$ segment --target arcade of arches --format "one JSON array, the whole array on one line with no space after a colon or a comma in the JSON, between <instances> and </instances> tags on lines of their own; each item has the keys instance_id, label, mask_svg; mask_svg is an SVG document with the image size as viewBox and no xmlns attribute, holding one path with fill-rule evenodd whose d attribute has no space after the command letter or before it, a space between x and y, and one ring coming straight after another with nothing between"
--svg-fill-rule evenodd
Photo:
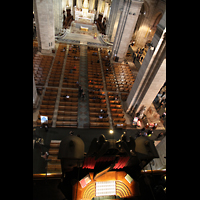
<instances>
[{"instance_id":1,"label":"arcade of arches","mask_svg":"<svg viewBox=\"0 0 200 200\"><path fill-rule=\"evenodd\" d=\"M166 9L166 0L42 0L33 0L33 105L34 109L33 118L33 122L34 126L40 126L40 115L48 116L48 125L53 127L94 128L122 128L126 129L147 127L151 124L156 124L157 128L165 130L165 118L163 114L166 113ZM140 126L133 126L133 119L137 116L143 124ZM85 94L85 99L80 98L78 84ZM103 114L97 109L100 107L104 110ZM71 96L66 101L64 96Z\"/></svg>"}]
</instances>

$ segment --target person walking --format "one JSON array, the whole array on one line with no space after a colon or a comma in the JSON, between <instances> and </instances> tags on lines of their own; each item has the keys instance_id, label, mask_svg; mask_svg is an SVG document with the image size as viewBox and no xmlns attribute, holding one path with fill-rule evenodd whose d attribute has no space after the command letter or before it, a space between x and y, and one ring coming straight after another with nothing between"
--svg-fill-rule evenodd
<instances>
[{"instance_id":1,"label":"person walking","mask_svg":"<svg viewBox=\"0 0 200 200\"><path fill-rule=\"evenodd\" d=\"M84 89L80 86L82 85L79 85L79 97L81 97L83 90Z\"/></svg>"},{"instance_id":2,"label":"person walking","mask_svg":"<svg viewBox=\"0 0 200 200\"><path fill-rule=\"evenodd\" d=\"M84 100L85 96L85 93L83 91L81 95L82 100Z\"/></svg>"}]
</instances>

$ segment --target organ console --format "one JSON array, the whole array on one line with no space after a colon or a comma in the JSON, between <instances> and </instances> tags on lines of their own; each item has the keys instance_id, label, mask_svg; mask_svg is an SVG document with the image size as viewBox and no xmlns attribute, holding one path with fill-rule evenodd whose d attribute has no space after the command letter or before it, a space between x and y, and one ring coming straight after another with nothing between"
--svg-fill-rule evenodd
<instances>
[{"instance_id":1,"label":"organ console","mask_svg":"<svg viewBox=\"0 0 200 200\"><path fill-rule=\"evenodd\" d=\"M94 174L95 173L91 172L85 177L73 185L73 194L72 199L75 200L91 200L96 197L111 196L112 196L114 200L117 197L123 198L128 197L128 198L136 196L140 196L139 186L138 182L134 181L125 171L110 171L94 179ZM83 179L85 178L86 180Z\"/></svg>"}]
</instances>

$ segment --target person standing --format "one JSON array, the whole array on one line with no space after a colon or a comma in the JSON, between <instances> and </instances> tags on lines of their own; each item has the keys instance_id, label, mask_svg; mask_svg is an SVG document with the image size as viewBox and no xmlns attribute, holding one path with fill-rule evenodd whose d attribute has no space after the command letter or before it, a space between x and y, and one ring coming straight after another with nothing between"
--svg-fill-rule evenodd
<instances>
[{"instance_id":1,"label":"person standing","mask_svg":"<svg viewBox=\"0 0 200 200\"><path fill-rule=\"evenodd\" d=\"M160 117L160 119L164 119L166 115L166 112L164 112Z\"/></svg>"},{"instance_id":2,"label":"person standing","mask_svg":"<svg viewBox=\"0 0 200 200\"><path fill-rule=\"evenodd\" d=\"M84 101L85 95L85 93L83 92L82 92L81 97Z\"/></svg>"},{"instance_id":3,"label":"person standing","mask_svg":"<svg viewBox=\"0 0 200 200\"><path fill-rule=\"evenodd\" d=\"M148 130L147 135L150 137L153 133L153 129L151 128L152 129Z\"/></svg>"},{"instance_id":4,"label":"person standing","mask_svg":"<svg viewBox=\"0 0 200 200\"><path fill-rule=\"evenodd\" d=\"M162 133L159 133L155 140L159 140L158 139L160 140L162 136L165 136L166 135L166 131L165 133L161 132Z\"/></svg>"}]
</instances>

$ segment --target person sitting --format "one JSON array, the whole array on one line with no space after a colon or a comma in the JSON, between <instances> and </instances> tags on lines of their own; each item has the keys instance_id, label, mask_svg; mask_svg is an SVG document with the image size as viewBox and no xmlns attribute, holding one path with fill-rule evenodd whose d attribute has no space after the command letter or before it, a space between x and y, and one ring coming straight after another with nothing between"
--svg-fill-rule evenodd
<instances>
[{"instance_id":1,"label":"person sitting","mask_svg":"<svg viewBox=\"0 0 200 200\"><path fill-rule=\"evenodd\" d=\"M43 156L42 154L41 157L43 157L45 160L48 159L49 153L47 152L45 152Z\"/></svg>"},{"instance_id":2,"label":"person sitting","mask_svg":"<svg viewBox=\"0 0 200 200\"><path fill-rule=\"evenodd\" d=\"M60 52L62 52L66 51L65 46L62 51Z\"/></svg>"},{"instance_id":3,"label":"person sitting","mask_svg":"<svg viewBox=\"0 0 200 200\"><path fill-rule=\"evenodd\" d=\"M104 113L106 112L102 109L100 109L100 113Z\"/></svg>"},{"instance_id":4,"label":"person sitting","mask_svg":"<svg viewBox=\"0 0 200 200\"><path fill-rule=\"evenodd\" d=\"M102 119L104 117L101 115L99 115L99 118Z\"/></svg>"}]
</instances>

